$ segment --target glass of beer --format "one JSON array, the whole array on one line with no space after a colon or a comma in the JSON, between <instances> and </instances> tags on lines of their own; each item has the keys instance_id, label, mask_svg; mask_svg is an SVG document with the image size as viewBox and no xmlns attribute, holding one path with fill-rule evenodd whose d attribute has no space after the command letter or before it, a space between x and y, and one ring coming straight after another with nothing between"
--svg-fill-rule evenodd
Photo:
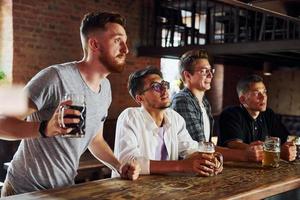
<instances>
[{"instance_id":1,"label":"glass of beer","mask_svg":"<svg viewBox=\"0 0 300 200\"><path fill-rule=\"evenodd\" d=\"M59 112L60 117L61 125L64 128L72 128L72 131L67 134L61 136L63 137L80 138L85 136L86 113L86 109L85 96L82 94L66 94L63 99L64 101L68 100L72 100L72 105L65 105L60 107ZM65 116L65 110L67 109L72 109L80 111L80 115L70 115L66 114ZM64 123L64 119L66 119L67 118L77 118L80 120L79 123Z\"/></svg>"},{"instance_id":2,"label":"glass of beer","mask_svg":"<svg viewBox=\"0 0 300 200\"><path fill-rule=\"evenodd\" d=\"M216 166L214 170L215 172L219 170L223 165L223 157L221 153L217 152L215 152L215 147L214 143L210 142L208 142L200 141L198 144L198 152L206 154L213 155L213 160L210 161L216 164ZM210 174L212 177L215 173L214 174Z\"/></svg>"},{"instance_id":3,"label":"glass of beer","mask_svg":"<svg viewBox=\"0 0 300 200\"><path fill-rule=\"evenodd\" d=\"M280 138L267 136L263 145L263 155L262 166L267 167L277 167L279 166L280 154Z\"/></svg>"}]
</instances>

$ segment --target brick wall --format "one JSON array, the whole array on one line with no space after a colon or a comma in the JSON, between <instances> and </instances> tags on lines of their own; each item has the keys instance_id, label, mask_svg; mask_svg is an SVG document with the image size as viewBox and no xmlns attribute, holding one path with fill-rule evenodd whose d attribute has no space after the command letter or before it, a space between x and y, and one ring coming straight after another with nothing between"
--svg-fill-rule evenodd
<instances>
[{"instance_id":1,"label":"brick wall","mask_svg":"<svg viewBox=\"0 0 300 200\"><path fill-rule=\"evenodd\" d=\"M41 69L53 64L82 59L82 53L79 32L80 21L84 14L95 10L120 12L127 20L128 45L130 50L127 62L126 70L121 74L113 74L109 76L112 85L113 95L113 102L110 111L109 118L116 118L122 110L130 105L135 105L129 96L126 87L126 83L129 73L138 68L148 64L159 65L159 59L149 58L136 58L136 48L140 41L139 35L141 14L141 1L137 1L125 0L121 1L111 0L74 0L70 1L60 0L49 0L45 1L35 0L13 0L13 23L14 33L13 37L14 41L13 79L14 83L26 83Z\"/></svg>"},{"instance_id":2,"label":"brick wall","mask_svg":"<svg viewBox=\"0 0 300 200\"><path fill-rule=\"evenodd\" d=\"M269 98L268 102L270 107L280 114L300 116L300 78L299 80L300 74L300 70L296 68L292 69L285 68L273 71L272 75L265 80L268 84Z\"/></svg>"},{"instance_id":3,"label":"brick wall","mask_svg":"<svg viewBox=\"0 0 300 200\"><path fill-rule=\"evenodd\" d=\"M79 33L79 27L82 16L87 12L99 9L106 11L116 11L127 18L128 26L127 30L129 39L128 43L130 50L125 71L121 74L113 74L108 77L111 81L113 96L113 100L109 114L109 118L116 118L122 110L129 106L136 106L135 102L129 96L126 86L129 73L139 68L149 64L159 66L160 62L157 58L136 57L136 48L140 42L140 26L143 13L140 8L142 1L123 0L125 1L107 0L75 0L71 1L57 0L49 0L45 1L33 0L13 0L13 37L14 41L13 52L13 81L16 83L25 83L34 75L43 68L52 64L81 59L82 54ZM244 67L234 66L224 66L224 77L219 77L217 82L213 82L213 87L219 90L222 86L224 98L220 104L220 92L216 92L210 97L217 107L214 112L218 113L220 109L220 105L226 106L239 103L235 91L235 85L239 78L253 72L253 70ZM298 91L296 79L292 84L289 80L282 79L282 84L286 83L295 88L290 90ZM269 99L270 105L275 105L275 110L278 108L279 100L275 98ZM289 109L284 114L291 112L295 115L294 109ZM271 85L276 83L275 78L268 83ZM223 85L217 87L222 83L221 79L225 79ZM292 99L298 101L295 94ZM1 2L11 2L7 0ZM297 106L292 108L298 108ZM278 110L284 110L283 108Z\"/></svg>"},{"instance_id":4,"label":"brick wall","mask_svg":"<svg viewBox=\"0 0 300 200\"><path fill-rule=\"evenodd\" d=\"M224 70L224 80L223 93L224 97L223 102L223 108L224 108L231 105L237 105L240 103L239 102L236 91L236 85L239 79L243 77L248 75L249 74L254 73L256 72L252 69L240 66L235 66L225 65Z\"/></svg>"},{"instance_id":5,"label":"brick wall","mask_svg":"<svg viewBox=\"0 0 300 200\"><path fill-rule=\"evenodd\" d=\"M272 108L276 112L280 114L289 115L295 115L300 116L300 87L299 89L300 81L300 69L298 68L288 69L290 68L278 68L274 70L271 76L263 76L261 70L253 70L248 68L237 66L228 66L228 65L224 67L224 73L223 108L229 105L234 105L239 103L235 88L237 83L239 79L252 73L255 73L263 77L268 91L268 106Z\"/></svg>"}]
</instances>

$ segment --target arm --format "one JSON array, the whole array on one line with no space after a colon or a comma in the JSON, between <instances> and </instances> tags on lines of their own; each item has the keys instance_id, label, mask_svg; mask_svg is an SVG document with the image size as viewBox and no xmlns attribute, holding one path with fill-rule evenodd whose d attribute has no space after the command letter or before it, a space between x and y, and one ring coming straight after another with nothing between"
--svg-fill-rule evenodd
<instances>
[{"instance_id":1,"label":"arm","mask_svg":"<svg viewBox=\"0 0 300 200\"><path fill-rule=\"evenodd\" d=\"M0 117L0 138L10 140L17 140L31 137L36 138L40 136L39 130L40 126L40 122L28 122L24 121L25 117L29 116L38 110L45 110L53 112L53 115L48 117L49 118L40 120L48 120L44 132L46 136L54 136L59 134L63 134L67 133L71 131L71 129L64 129L59 127L60 121L59 123L58 110L59 106L65 105L69 105L71 102L59 102L61 93L62 84L57 72L54 68L49 67L42 70L30 80L23 90L28 90L29 99L28 110L23 116L19 116L7 117L9 116ZM64 121L67 123L78 123L73 119L68 119ZM73 111L68 109L64 114L73 114L78 115ZM52 109L58 105L56 110Z\"/></svg>"},{"instance_id":2,"label":"arm","mask_svg":"<svg viewBox=\"0 0 300 200\"><path fill-rule=\"evenodd\" d=\"M216 151L219 152L223 155L224 159L224 161L248 161L248 160L247 156L246 151L238 149L232 149L224 147L216 146Z\"/></svg>"},{"instance_id":3,"label":"arm","mask_svg":"<svg viewBox=\"0 0 300 200\"><path fill-rule=\"evenodd\" d=\"M211 156L206 154L194 153L195 154L183 160L179 160L157 161L150 160L150 173L153 174L164 174L173 172L186 173L194 173L198 174L202 176L210 176L210 174L214 173L213 167L214 169L215 165L215 164L208 160L212 160Z\"/></svg>"},{"instance_id":4,"label":"arm","mask_svg":"<svg viewBox=\"0 0 300 200\"><path fill-rule=\"evenodd\" d=\"M117 160L109 146L106 142L103 137L102 132L103 129L101 129L97 135L93 138L88 147L88 148L93 155L99 160L102 162L107 163L112 166L112 167L118 171L119 170L121 165L119 161Z\"/></svg>"},{"instance_id":5,"label":"arm","mask_svg":"<svg viewBox=\"0 0 300 200\"><path fill-rule=\"evenodd\" d=\"M227 147L233 149L239 149L244 150L248 148L249 146L250 145L245 143L241 140L238 139L234 140L227 142Z\"/></svg>"},{"instance_id":6,"label":"arm","mask_svg":"<svg viewBox=\"0 0 300 200\"><path fill-rule=\"evenodd\" d=\"M19 140L24 138L37 137L39 136L38 130L39 126L39 122L27 122L23 120L27 116L31 114L37 110L35 104L30 100L28 100L28 109L26 113L23 114L25 115L19 116L1 116L0 119L0 139L11 140Z\"/></svg>"},{"instance_id":7,"label":"arm","mask_svg":"<svg viewBox=\"0 0 300 200\"><path fill-rule=\"evenodd\" d=\"M122 178L126 178L134 180L138 178L139 172L139 166L135 163L127 163L123 165L117 160L109 146L104 139L102 133L103 129L102 128L99 132L93 139L90 143L88 147L90 151L95 157L106 165L113 170L119 172L117 173L121 173Z\"/></svg>"},{"instance_id":8,"label":"arm","mask_svg":"<svg viewBox=\"0 0 300 200\"><path fill-rule=\"evenodd\" d=\"M212 170L216 168L216 165L215 160L212 155L204 154L197 152L198 146L198 142L194 141L191 137L186 128L185 120L179 115L175 112L174 117L175 121L177 122L176 126L178 145L178 151L180 156L185 158L184 160L180 160L179 171L182 172L196 173L203 176L208 176L213 173L217 174L221 172L223 168L221 168L217 171ZM174 167L175 171L179 169L178 168Z\"/></svg>"},{"instance_id":9,"label":"arm","mask_svg":"<svg viewBox=\"0 0 300 200\"><path fill-rule=\"evenodd\" d=\"M255 141L249 144L244 143L240 140L235 140L228 142L227 145L230 148L221 148L219 147L220 150L223 151L225 159L231 160L242 161L249 161L260 162L263 158L263 142L261 141Z\"/></svg>"},{"instance_id":10,"label":"arm","mask_svg":"<svg viewBox=\"0 0 300 200\"><path fill-rule=\"evenodd\" d=\"M11 140L18 140L28 138L35 138L40 137L39 129L40 127L40 122L28 122L23 120L29 115L37 111L36 105L30 100L28 100L29 104L28 107L28 111L22 116L18 116L10 117L6 116L0 117L0 139ZM49 137L61 134L65 134L71 131L73 129L66 129L59 127L58 116L58 112L59 106L66 105L70 104L70 101L66 101L61 103L58 107L50 120L49 120L45 130L45 134ZM67 123L77 123L72 119L68 119L64 121ZM73 111L68 111L64 114L74 114Z\"/></svg>"}]
</instances>

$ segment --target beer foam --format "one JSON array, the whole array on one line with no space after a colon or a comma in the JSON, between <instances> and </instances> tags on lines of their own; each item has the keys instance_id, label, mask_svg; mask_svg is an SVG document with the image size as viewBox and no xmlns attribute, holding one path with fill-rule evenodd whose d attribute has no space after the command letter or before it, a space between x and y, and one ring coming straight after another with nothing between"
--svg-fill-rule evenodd
<instances>
[{"instance_id":1,"label":"beer foam","mask_svg":"<svg viewBox=\"0 0 300 200\"><path fill-rule=\"evenodd\" d=\"M197 151L201 153L205 153L212 154L216 152L213 150L205 150L201 149Z\"/></svg>"},{"instance_id":2,"label":"beer foam","mask_svg":"<svg viewBox=\"0 0 300 200\"><path fill-rule=\"evenodd\" d=\"M280 153L280 149L276 150L278 151L274 150L264 150L265 152L274 153Z\"/></svg>"}]
</instances>

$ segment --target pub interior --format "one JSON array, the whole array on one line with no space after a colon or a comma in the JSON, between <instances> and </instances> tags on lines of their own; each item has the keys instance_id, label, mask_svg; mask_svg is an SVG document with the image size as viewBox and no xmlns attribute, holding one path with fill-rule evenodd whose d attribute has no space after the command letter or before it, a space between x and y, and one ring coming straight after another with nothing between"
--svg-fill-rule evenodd
<instances>
[{"instance_id":1,"label":"pub interior","mask_svg":"<svg viewBox=\"0 0 300 200\"><path fill-rule=\"evenodd\" d=\"M87 1L79 0L68 1L62 0L1 0L0 5L0 72L6 75L0 81L0 86L9 84L24 85L38 72L42 69L53 64L79 59L82 55L78 28L82 17L85 13L96 10L111 11L117 12L126 18L129 51L125 69L121 74L112 74L108 76L112 90L112 101L107 118L104 125L104 137L112 149L114 148L116 122L119 115L126 107L138 106L129 95L127 88L128 75L133 72L148 65L161 66L162 58L177 59L186 51L197 48L205 48L213 58L211 62L216 70L211 87L207 94L215 121L214 136L218 135L218 119L222 110L228 106L239 104L235 89L238 80L243 76L254 73L262 76L268 89L268 106L279 114L283 123L292 135L300 137L300 2L296 0L180 0L125 0L121 1L103 0L91 0ZM300 188L300 165L291 165L283 162L280 168L284 172L283 166L295 170L285 170L285 174L291 172L293 177L284 189L280 189L280 181L270 175L263 177L266 185L276 182L268 192L264 191L261 186L254 187L252 196L244 194L242 190L239 194L230 193L226 194L226 188L210 199L259 199ZM79 185L110 177L110 170L103 164L98 161L87 151L81 158L79 166L75 189L69 188L68 192L73 192L80 189ZM13 156L19 145L19 141L12 141L0 140L0 185L4 182L6 171ZM115 184L119 189L116 193L120 193L120 188L124 189L123 193L116 196L120 199L150 199L156 195L144 191L145 197L138 196L131 191L126 197L126 184L131 185L139 190L138 183L122 182L118 180L114 180L111 185L107 182L94 182L97 187L111 187ZM183 195L179 190L196 186L184 185L179 179L184 176L176 176L167 182L168 186L167 192ZM60 197L64 199L109 199L114 197L112 188L111 193L107 191L106 196L88 196L93 194L86 191L87 197L59 196L61 191L54 192L53 199ZM205 189L198 192L192 192L190 197L161 195L161 199L195 199L205 193ZM251 176L259 176L261 169L256 166L251 169L252 163L248 167L241 167L241 173L254 170ZM230 180L230 173L225 171L223 176L218 176L211 179L216 185L218 181ZM29 199L50 198L51 192L33 196L22 196ZM229 163L228 169L240 164ZM170 70L178 66L169 66L165 73ZM291 196L294 199L300 198L298 191L298 196ZM160 182L162 177L156 177ZM207 181L202 184L212 184ZM173 187L171 181L175 181ZM176 185L176 181L181 184ZM216 193L216 189L211 193Z\"/></svg>"}]
</instances>

